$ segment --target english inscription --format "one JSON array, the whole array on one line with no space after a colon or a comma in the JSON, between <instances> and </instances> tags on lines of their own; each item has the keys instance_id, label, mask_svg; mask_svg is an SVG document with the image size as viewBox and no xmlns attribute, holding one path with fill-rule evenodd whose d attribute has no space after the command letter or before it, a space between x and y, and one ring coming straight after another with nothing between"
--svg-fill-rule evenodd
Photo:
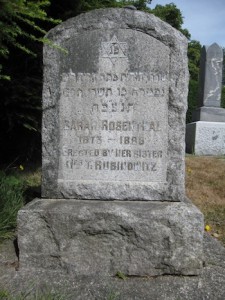
<instances>
[{"instance_id":1,"label":"english inscription","mask_svg":"<svg viewBox=\"0 0 225 300\"><path fill-rule=\"evenodd\" d=\"M144 71L131 71L129 59L129 39L124 41L122 36L118 37L114 34L109 40L99 43L99 73L84 73L71 71L62 74L60 108L60 129L61 133L60 146L60 180L70 182L83 180L122 181L166 182L167 141L168 87L168 64L169 54L164 60L161 66L156 70L156 63L152 57L154 63L148 61ZM151 38L149 38L149 49L151 50ZM157 61L157 67L161 64Z\"/></svg>"}]
</instances>

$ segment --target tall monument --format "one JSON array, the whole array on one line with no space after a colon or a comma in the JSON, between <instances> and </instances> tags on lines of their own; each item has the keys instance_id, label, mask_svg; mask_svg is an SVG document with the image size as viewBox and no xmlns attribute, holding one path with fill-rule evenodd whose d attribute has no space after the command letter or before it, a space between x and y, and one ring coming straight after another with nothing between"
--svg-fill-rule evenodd
<instances>
[{"instance_id":1,"label":"tall monument","mask_svg":"<svg viewBox=\"0 0 225 300\"><path fill-rule=\"evenodd\" d=\"M222 72L223 60L223 51L221 47L215 43L210 46L203 46L201 54L199 85L199 89L198 108L193 113L192 119L193 123L187 124L186 131L186 148L188 153L194 153L198 155L225 155L225 109L221 107Z\"/></svg>"}]
</instances>

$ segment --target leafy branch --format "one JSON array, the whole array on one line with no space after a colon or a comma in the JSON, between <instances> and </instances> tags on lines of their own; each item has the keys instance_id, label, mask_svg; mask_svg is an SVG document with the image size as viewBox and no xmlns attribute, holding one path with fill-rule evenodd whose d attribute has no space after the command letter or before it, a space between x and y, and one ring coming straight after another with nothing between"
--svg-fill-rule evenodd
<instances>
[{"instance_id":1,"label":"leafy branch","mask_svg":"<svg viewBox=\"0 0 225 300\"><path fill-rule=\"evenodd\" d=\"M11 45L30 55L36 56L36 54L20 41L20 37L24 37L27 39L38 42L46 42L51 43L47 39L43 39L43 37L46 33L45 29L43 29L39 23L43 22L49 22L53 24L57 24L61 21L47 16L45 9L50 5L50 0L44 0L39 1L31 0L0 0L0 58L8 58L9 54L9 45ZM0 79L11 79L7 76L2 74L2 66L0 63Z\"/></svg>"}]
</instances>

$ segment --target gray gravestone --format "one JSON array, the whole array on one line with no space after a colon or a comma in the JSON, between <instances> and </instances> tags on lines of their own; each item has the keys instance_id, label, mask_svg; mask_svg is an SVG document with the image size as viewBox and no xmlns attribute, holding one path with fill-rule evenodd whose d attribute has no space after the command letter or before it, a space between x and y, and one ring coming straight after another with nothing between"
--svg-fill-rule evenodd
<instances>
[{"instance_id":1,"label":"gray gravestone","mask_svg":"<svg viewBox=\"0 0 225 300\"><path fill-rule=\"evenodd\" d=\"M215 43L210 46L203 46L201 56L199 86L199 95L198 108L193 112L192 119L194 121L186 126L186 151L189 153L194 153L198 155L225 155L225 109L220 107L221 103L222 74L223 58L223 52L221 47Z\"/></svg>"},{"instance_id":2,"label":"gray gravestone","mask_svg":"<svg viewBox=\"0 0 225 300\"><path fill-rule=\"evenodd\" d=\"M202 253L203 221L202 214L191 204L185 202L184 173L184 152L185 116L187 105L188 78L187 57L187 40L182 34L152 15L129 9L103 9L84 14L63 23L50 31L48 36L54 43L68 51L67 55L57 49L45 46L44 53L43 125L43 172L42 195L45 199L37 199L19 212L18 225L21 268L51 269L57 272L65 272L77 276L114 275L119 271L129 275L198 274L202 266Z\"/></svg>"},{"instance_id":3,"label":"gray gravestone","mask_svg":"<svg viewBox=\"0 0 225 300\"><path fill-rule=\"evenodd\" d=\"M150 34L152 21L140 12L126 9L123 17L116 13L114 23L106 19L100 20L101 10L90 16L90 21L85 15L69 21L53 30L47 35L56 43L68 50L68 55L45 46L44 55L45 75L43 95L43 173L42 196L58 198L154 200L165 200L180 201L184 192L184 129L188 75L187 66L187 59L185 55L186 40L176 31L169 32L166 25L157 24L157 36ZM124 19L129 18L128 15L135 15L140 31L124 27ZM87 24L92 24L93 29L87 29ZM135 22L127 19L125 22ZM164 29L168 34L164 36Z\"/></svg>"},{"instance_id":4,"label":"gray gravestone","mask_svg":"<svg viewBox=\"0 0 225 300\"><path fill-rule=\"evenodd\" d=\"M222 48L217 44L215 43L210 46L203 46L201 54L200 69L200 88L199 103L199 107L203 106L212 107L220 107L221 98L222 78L222 72L223 52Z\"/></svg>"},{"instance_id":5,"label":"gray gravestone","mask_svg":"<svg viewBox=\"0 0 225 300\"><path fill-rule=\"evenodd\" d=\"M199 84L199 90L198 107L193 113L192 120L195 121L218 122L225 122L225 109L221 108L221 100L222 78L223 56L223 49L217 44L215 43L210 46L203 46L201 53L200 69Z\"/></svg>"}]
</instances>

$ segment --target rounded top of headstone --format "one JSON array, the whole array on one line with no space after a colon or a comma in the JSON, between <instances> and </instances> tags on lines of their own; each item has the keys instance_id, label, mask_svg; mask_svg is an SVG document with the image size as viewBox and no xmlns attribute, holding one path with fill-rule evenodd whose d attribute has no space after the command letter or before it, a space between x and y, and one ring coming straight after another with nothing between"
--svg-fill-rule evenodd
<instances>
[{"instance_id":1,"label":"rounded top of headstone","mask_svg":"<svg viewBox=\"0 0 225 300\"><path fill-rule=\"evenodd\" d=\"M152 14L138 10L133 6L126 6L122 8L105 8L93 10L77 16L61 23L49 31L46 37L52 40L57 44L62 42L68 36L72 36L81 33L82 31L97 30L105 30L132 29L136 31L141 31L155 38L171 48L171 47L179 51L181 45L187 46L188 40L182 33Z\"/></svg>"},{"instance_id":2,"label":"rounded top of headstone","mask_svg":"<svg viewBox=\"0 0 225 300\"><path fill-rule=\"evenodd\" d=\"M219 56L223 57L223 52L222 47L221 47L216 43L212 43L214 44L208 45L203 46L203 51L208 52L206 53L214 56Z\"/></svg>"}]
</instances>

